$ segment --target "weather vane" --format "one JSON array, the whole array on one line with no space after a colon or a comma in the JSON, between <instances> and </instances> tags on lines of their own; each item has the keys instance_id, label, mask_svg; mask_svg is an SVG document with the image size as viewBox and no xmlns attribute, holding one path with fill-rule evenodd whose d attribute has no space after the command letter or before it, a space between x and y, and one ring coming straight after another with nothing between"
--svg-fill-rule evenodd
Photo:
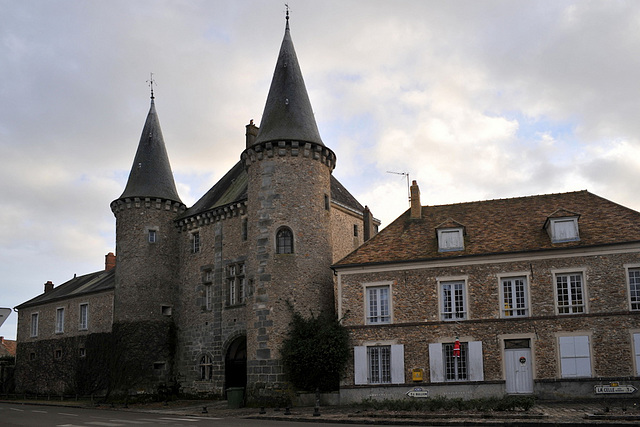
<instances>
[{"instance_id":1,"label":"weather vane","mask_svg":"<svg viewBox=\"0 0 640 427\"><path fill-rule=\"evenodd\" d=\"M154 99L154 95L153 86L155 83L154 79L153 78L153 72L150 73L150 78L151 79L147 80L147 84L148 82L151 89L151 99Z\"/></svg>"},{"instance_id":2,"label":"weather vane","mask_svg":"<svg viewBox=\"0 0 640 427\"><path fill-rule=\"evenodd\" d=\"M289 6L286 2L285 4L286 12L286 20L289 20Z\"/></svg>"}]
</instances>

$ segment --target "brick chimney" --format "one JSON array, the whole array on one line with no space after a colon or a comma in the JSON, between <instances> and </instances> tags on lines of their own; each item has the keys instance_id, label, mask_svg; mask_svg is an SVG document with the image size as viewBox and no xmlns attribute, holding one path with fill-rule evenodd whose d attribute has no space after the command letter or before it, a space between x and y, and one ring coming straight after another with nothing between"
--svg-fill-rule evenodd
<instances>
[{"instance_id":1,"label":"brick chimney","mask_svg":"<svg viewBox=\"0 0 640 427\"><path fill-rule=\"evenodd\" d=\"M249 124L247 125L246 126L246 148L247 148L251 147L254 143L259 129L258 127L254 125L253 119L251 119Z\"/></svg>"},{"instance_id":2,"label":"brick chimney","mask_svg":"<svg viewBox=\"0 0 640 427\"><path fill-rule=\"evenodd\" d=\"M420 191L418 186L416 180L413 180L410 189L411 200L410 201L411 205L410 212L410 219L421 219L421 215L422 209L420 198Z\"/></svg>"},{"instance_id":3,"label":"brick chimney","mask_svg":"<svg viewBox=\"0 0 640 427\"><path fill-rule=\"evenodd\" d=\"M111 269L115 268L116 264L116 256L111 252L109 252L105 257L105 271L111 270Z\"/></svg>"},{"instance_id":4,"label":"brick chimney","mask_svg":"<svg viewBox=\"0 0 640 427\"><path fill-rule=\"evenodd\" d=\"M44 285L44 292L47 293L53 290L54 289L54 285L51 281L47 281Z\"/></svg>"}]
</instances>

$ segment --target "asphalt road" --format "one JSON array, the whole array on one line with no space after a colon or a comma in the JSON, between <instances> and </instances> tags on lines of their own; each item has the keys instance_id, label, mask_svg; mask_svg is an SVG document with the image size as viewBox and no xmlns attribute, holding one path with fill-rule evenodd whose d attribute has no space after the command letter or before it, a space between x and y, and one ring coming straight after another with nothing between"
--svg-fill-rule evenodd
<instances>
[{"instance_id":1,"label":"asphalt road","mask_svg":"<svg viewBox=\"0 0 640 427\"><path fill-rule=\"evenodd\" d=\"M26 405L9 403L0 403L0 426L7 427L19 426L42 427L114 427L125 426L129 427L138 426L154 426L227 427L299 427L320 424L316 423L288 421L278 421L259 419L223 418L170 415L164 414L106 409L91 409L67 407ZM353 424L329 424L336 427L353 427Z\"/></svg>"}]
</instances>

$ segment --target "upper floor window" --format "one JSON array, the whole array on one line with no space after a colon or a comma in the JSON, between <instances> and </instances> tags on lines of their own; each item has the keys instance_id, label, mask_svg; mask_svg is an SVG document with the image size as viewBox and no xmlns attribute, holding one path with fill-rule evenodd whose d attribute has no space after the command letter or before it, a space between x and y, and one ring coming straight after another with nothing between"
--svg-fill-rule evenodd
<instances>
[{"instance_id":1,"label":"upper floor window","mask_svg":"<svg viewBox=\"0 0 640 427\"><path fill-rule=\"evenodd\" d=\"M38 335L38 327L39 313L32 313L31 316L31 337L37 337Z\"/></svg>"},{"instance_id":2,"label":"upper floor window","mask_svg":"<svg viewBox=\"0 0 640 427\"><path fill-rule=\"evenodd\" d=\"M578 225L578 216L566 217L548 218L546 225L547 231L553 243L560 243L580 240Z\"/></svg>"},{"instance_id":3,"label":"upper floor window","mask_svg":"<svg viewBox=\"0 0 640 427\"><path fill-rule=\"evenodd\" d=\"M590 348L588 335L582 336L575 336L559 337L560 369L562 378L581 377L591 377Z\"/></svg>"},{"instance_id":4,"label":"upper floor window","mask_svg":"<svg viewBox=\"0 0 640 427\"><path fill-rule=\"evenodd\" d=\"M441 316L442 320L463 320L467 318L466 301L466 296L465 281L447 281L440 283L441 289Z\"/></svg>"},{"instance_id":5,"label":"upper floor window","mask_svg":"<svg viewBox=\"0 0 640 427\"><path fill-rule=\"evenodd\" d=\"M366 316L367 324L378 324L389 323L391 322L390 309L390 288L387 284L386 286L368 287L366 289Z\"/></svg>"},{"instance_id":6,"label":"upper floor window","mask_svg":"<svg viewBox=\"0 0 640 427\"><path fill-rule=\"evenodd\" d=\"M583 279L582 273L566 273L564 274L556 274L556 298L558 314L572 314L583 313L586 311Z\"/></svg>"},{"instance_id":7,"label":"upper floor window","mask_svg":"<svg viewBox=\"0 0 640 427\"><path fill-rule=\"evenodd\" d=\"M281 227L276 234L276 254L291 254L294 252L293 239L293 234L290 228L286 227Z\"/></svg>"},{"instance_id":8,"label":"upper floor window","mask_svg":"<svg viewBox=\"0 0 640 427\"><path fill-rule=\"evenodd\" d=\"M437 230L438 244L438 250L441 252L452 251L456 251L463 250L464 248L463 228L444 228Z\"/></svg>"},{"instance_id":9,"label":"upper floor window","mask_svg":"<svg viewBox=\"0 0 640 427\"><path fill-rule=\"evenodd\" d=\"M88 328L88 303L84 303L79 305L79 329L82 330L87 330Z\"/></svg>"},{"instance_id":10,"label":"upper floor window","mask_svg":"<svg viewBox=\"0 0 640 427\"><path fill-rule=\"evenodd\" d=\"M248 238L248 217L247 219L246 217L242 219L241 228L241 235L242 241L246 241Z\"/></svg>"},{"instance_id":11,"label":"upper floor window","mask_svg":"<svg viewBox=\"0 0 640 427\"><path fill-rule=\"evenodd\" d=\"M244 304L246 293L245 263L241 263L227 266L227 281L228 305Z\"/></svg>"},{"instance_id":12,"label":"upper floor window","mask_svg":"<svg viewBox=\"0 0 640 427\"><path fill-rule=\"evenodd\" d=\"M635 311L636 310L640 310L640 267L638 268L629 268L628 271L629 296L630 300L630 309Z\"/></svg>"},{"instance_id":13,"label":"upper floor window","mask_svg":"<svg viewBox=\"0 0 640 427\"><path fill-rule=\"evenodd\" d=\"M64 308L58 308L56 311L55 333L63 333L64 331Z\"/></svg>"},{"instance_id":14,"label":"upper floor window","mask_svg":"<svg viewBox=\"0 0 640 427\"><path fill-rule=\"evenodd\" d=\"M501 290L502 300L501 309L502 317L520 317L529 316L527 280L525 276L521 277L506 277L501 279Z\"/></svg>"},{"instance_id":15,"label":"upper floor window","mask_svg":"<svg viewBox=\"0 0 640 427\"><path fill-rule=\"evenodd\" d=\"M192 246L192 253L199 253L200 251L200 236L199 232L195 232L191 234Z\"/></svg>"},{"instance_id":16,"label":"upper floor window","mask_svg":"<svg viewBox=\"0 0 640 427\"><path fill-rule=\"evenodd\" d=\"M155 243L157 238L157 234L156 230L148 230L148 242L151 243Z\"/></svg>"}]
</instances>

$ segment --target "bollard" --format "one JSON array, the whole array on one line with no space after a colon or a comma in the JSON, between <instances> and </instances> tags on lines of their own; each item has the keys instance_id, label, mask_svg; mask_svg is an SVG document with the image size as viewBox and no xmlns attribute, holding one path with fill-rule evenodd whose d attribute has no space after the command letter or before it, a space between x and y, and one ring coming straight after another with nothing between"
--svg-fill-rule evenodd
<instances>
[{"instance_id":1,"label":"bollard","mask_svg":"<svg viewBox=\"0 0 640 427\"><path fill-rule=\"evenodd\" d=\"M201 413L203 414L207 414L208 413L206 405L205 407L204 405Z\"/></svg>"},{"instance_id":2,"label":"bollard","mask_svg":"<svg viewBox=\"0 0 640 427\"><path fill-rule=\"evenodd\" d=\"M266 410L265 407L260 407L260 411L259 414L266 414Z\"/></svg>"},{"instance_id":3,"label":"bollard","mask_svg":"<svg viewBox=\"0 0 640 427\"><path fill-rule=\"evenodd\" d=\"M285 409L284 415L291 415L290 409L291 408L287 407Z\"/></svg>"}]
</instances>

